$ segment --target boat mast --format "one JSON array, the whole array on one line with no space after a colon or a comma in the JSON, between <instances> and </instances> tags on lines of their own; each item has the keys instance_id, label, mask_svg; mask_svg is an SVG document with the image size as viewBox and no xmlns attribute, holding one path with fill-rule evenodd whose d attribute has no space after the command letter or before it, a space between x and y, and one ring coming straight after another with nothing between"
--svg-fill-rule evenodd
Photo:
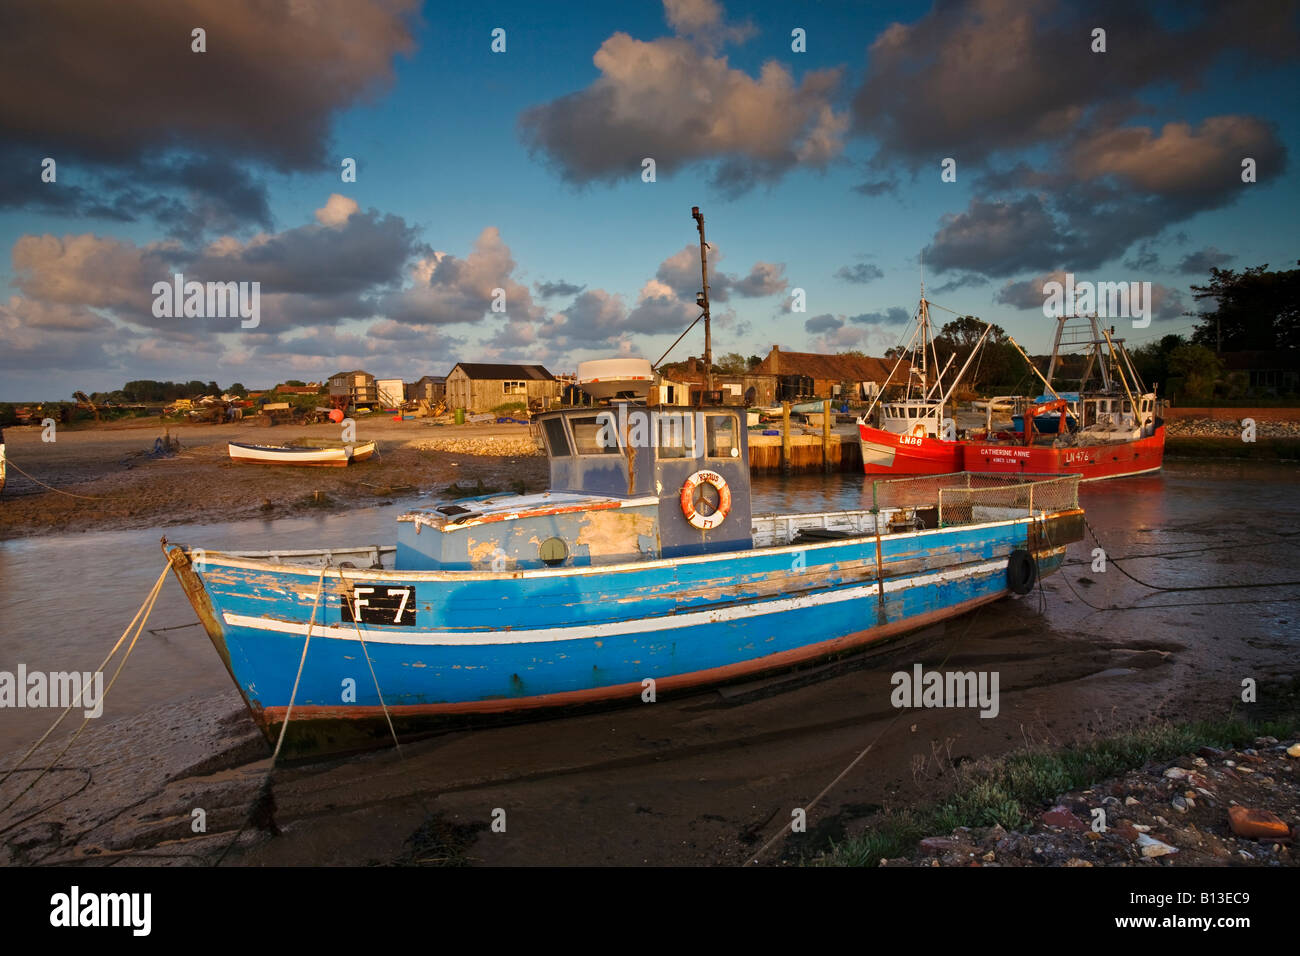
<instances>
[{"instance_id":1,"label":"boat mast","mask_svg":"<svg viewBox=\"0 0 1300 956\"><path fill-rule=\"evenodd\" d=\"M928 305L926 298L924 283L924 249L920 254L920 313L922 334L921 339L921 395L923 399L929 392L927 358L927 346L932 352L934 348L930 332ZM909 386L908 398L912 397ZM935 363L937 366L937 353L935 353Z\"/></svg>"},{"instance_id":2,"label":"boat mast","mask_svg":"<svg viewBox=\"0 0 1300 956\"><path fill-rule=\"evenodd\" d=\"M1008 336L1008 342L1013 345L1035 374L1044 384L1048 391L1056 400L1060 400L1060 396L1055 390L1048 379L1044 377L1026 353L1012 337Z\"/></svg>"},{"instance_id":3,"label":"boat mast","mask_svg":"<svg viewBox=\"0 0 1300 956\"><path fill-rule=\"evenodd\" d=\"M1135 400L1126 376L1122 368L1117 365L1117 370L1135 420L1141 423L1141 414L1137 403ZM1100 329L1101 333L1105 338L1105 342L1109 347L1112 355L1115 355L1115 345L1112 341L1110 335L1105 329Z\"/></svg>"},{"instance_id":4,"label":"boat mast","mask_svg":"<svg viewBox=\"0 0 1300 956\"><path fill-rule=\"evenodd\" d=\"M705 349L704 353L705 371L705 393L711 395L713 388L710 313L709 300L709 289L707 277L707 243L705 239L704 218L698 206L692 208L692 216L696 222L700 237L700 246L702 281L702 290L697 304L702 308L705 327Z\"/></svg>"}]
</instances>

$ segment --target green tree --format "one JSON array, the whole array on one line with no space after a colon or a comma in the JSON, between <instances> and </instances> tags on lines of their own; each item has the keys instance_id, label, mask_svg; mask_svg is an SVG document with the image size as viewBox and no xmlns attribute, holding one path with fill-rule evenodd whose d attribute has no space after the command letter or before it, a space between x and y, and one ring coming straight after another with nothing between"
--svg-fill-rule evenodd
<instances>
[{"instance_id":1,"label":"green tree","mask_svg":"<svg viewBox=\"0 0 1300 956\"><path fill-rule=\"evenodd\" d=\"M745 374L748 370L748 363L744 356L736 352L729 352L715 362L715 370L727 374Z\"/></svg>"},{"instance_id":2,"label":"green tree","mask_svg":"<svg viewBox=\"0 0 1300 956\"><path fill-rule=\"evenodd\" d=\"M1198 400L1212 397L1215 382L1222 373L1222 364L1212 350L1200 344L1189 343L1178 346L1170 352L1167 362L1168 371L1171 377L1181 378L1183 383L1183 392L1179 400Z\"/></svg>"},{"instance_id":3,"label":"green tree","mask_svg":"<svg viewBox=\"0 0 1300 956\"><path fill-rule=\"evenodd\" d=\"M247 398L247 388L241 383L236 382L232 384L228 393L236 395L241 398Z\"/></svg>"},{"instance_id":4,"label":"green tree","mask_svg":"<svg viewBox=\"0 0 1300 956\"><path fill-rule=\"evenodd\" d=\"M1156 386L1163 394L1167 394L1166 386L1171 376L1168 362L1170 354L1179 347L1188 343L1181 335L1169 334L1156 341L1137 347L1129 353L1138 374L1148 387Z\"/></svg>"},{"instance_id":5,"label":"green tree","mask_svg":"<svg viewBox=\"0 0 1300 956\"><path fill-rule=\"evenodd\" d=\"M951 374L955 374L965 362L985 332L986 323L974 316L969 315L959 317L946 323L933 341L941 369L948 361L949 356L955 356L951 366ZM1007 342L1006 332L999 326L992 323L980 354L967 372L962 384L972 388L979 388L981 383L1000 381L1000 377L1008 373L1006 356L999 350L998 355L986 366L993 351L992 346L1001 346Z\"/></svg>"},{"instance_id":6,"label":"green tree","mask_svg":"<svg viewBox=\"0 0 1300 956\"><path fill-rule=\"evenodd\" d=\"M1268 272L1268 263L1240 271L1212 268L1209 285L1191 286L1195 299L1213 304L1213 311L1200 313L1201 321L1193 335L1193 342L1218 351L1290 349L1300 347L1300 269Z\"/></svg>"}]
</instances>

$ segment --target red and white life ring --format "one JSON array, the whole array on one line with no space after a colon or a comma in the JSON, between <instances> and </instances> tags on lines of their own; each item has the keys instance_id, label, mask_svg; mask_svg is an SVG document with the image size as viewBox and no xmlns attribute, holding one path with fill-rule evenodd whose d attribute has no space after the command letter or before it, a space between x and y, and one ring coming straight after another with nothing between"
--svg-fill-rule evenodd
<instances>
[{"instance_id":1,"label":"red and white life ring","mask_svg":"<svg viewBox=\"0 0 1300 956\"><path fill-rule=\"evenodd\" d=\"M683 515L692 526L701 530L710 530L719 526L727 516L732 506L732 496L728 484L722 476L714 471L699 470L686 479L681 491L680 502ZM711 485L718 492L719 502L716 511L707 516L698 512L695 506L694 493L701 484Z\"/></svg>"},{"instance_id":2,"label":"red and white life ring","mask_svg":"<svg viewBox=\"0 0 1300 956\"><path fill-rule=\"evenodd\" d=\"M912 430L912 435L915 437L924 437L926 433L925 425L918 423Z\"/></svg>"}]
</instances>

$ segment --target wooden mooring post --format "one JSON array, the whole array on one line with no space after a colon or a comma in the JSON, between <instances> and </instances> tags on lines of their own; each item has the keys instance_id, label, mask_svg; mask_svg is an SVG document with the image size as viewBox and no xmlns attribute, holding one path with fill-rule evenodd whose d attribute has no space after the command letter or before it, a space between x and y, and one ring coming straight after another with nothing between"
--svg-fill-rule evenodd
<instances>
[{"instance_id":1,"label":"wooden mooring post","mask_svg":"<svg viewBox=\"0 0 1300 956\"><path fill-rule=\"evenodd\" d=\"M831 413L831 401L828 399L823 401L822 457L823 471L828 475L832 470L830 457Z\"/></svg>"},{"instance_id":2,"label":"wooden mooring post","mask_svg":"<svg viewBox=\"0 0 1300 956\"><path fill-rule=\"evenodd\" d=\"M790 476L792 468L792 446L790 430L791 425L790 420L791 406L789 401L783 401L782 406L782 458L781 467L783 475Z\"/></svg>"}]
</instances>

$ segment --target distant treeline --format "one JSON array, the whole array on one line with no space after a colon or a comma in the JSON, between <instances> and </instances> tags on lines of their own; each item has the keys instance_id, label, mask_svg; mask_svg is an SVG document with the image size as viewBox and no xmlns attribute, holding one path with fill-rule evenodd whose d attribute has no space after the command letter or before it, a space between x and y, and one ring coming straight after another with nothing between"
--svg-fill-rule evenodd
<instances>
[{"instance_id":1,"label":"distant treeline","mask_svg":"<svg viewBox=\"0 0 1300 956\"><path fill-rule=\"evenodd\" d=\"M207 395L235 394L243 398L248 391L242 383L235 383L223 389L215 381L203 382L199 380L180 382L145 380L128 381L122 389L110 392L96 392L89 395L95 403L165 403L185 398L195 398Z\"/></svg>"}]
</instances>

